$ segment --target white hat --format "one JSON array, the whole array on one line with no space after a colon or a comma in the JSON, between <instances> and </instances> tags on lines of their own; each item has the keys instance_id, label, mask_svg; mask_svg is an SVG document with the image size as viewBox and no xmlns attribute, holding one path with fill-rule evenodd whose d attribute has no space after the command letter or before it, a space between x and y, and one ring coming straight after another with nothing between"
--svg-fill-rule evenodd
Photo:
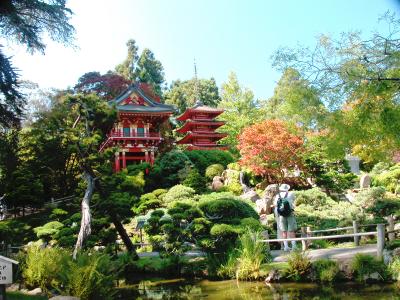
<instances>
[{"instance_id":1,"label":"white hat","mask_svg":"<svg viewBox=\"0 0 400 300\"><path fill-rule=\"evenodd\" d=\"M290 190L290 185L286 184L281 184L279 187L279 191L286 192Z\"/></svg>"}]
</instances>

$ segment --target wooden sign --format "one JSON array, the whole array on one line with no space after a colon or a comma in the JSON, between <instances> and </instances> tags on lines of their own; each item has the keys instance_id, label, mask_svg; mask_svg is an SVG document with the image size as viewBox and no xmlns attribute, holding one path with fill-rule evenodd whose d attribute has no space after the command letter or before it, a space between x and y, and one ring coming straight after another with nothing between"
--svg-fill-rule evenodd
<instances>
[{"instance_id":1,"label":"wooden sign","mask_svg":"<svg viewBox=\"0 0 400 300\"><path fill-rule=\"evenodd\" d=\"M12 265L14 264L18 264L18 262L14 260L7 258L3 256L0 256L0 285L6 284L10 284L13 282L13 278Z\"/></svg>"}]
</instances>

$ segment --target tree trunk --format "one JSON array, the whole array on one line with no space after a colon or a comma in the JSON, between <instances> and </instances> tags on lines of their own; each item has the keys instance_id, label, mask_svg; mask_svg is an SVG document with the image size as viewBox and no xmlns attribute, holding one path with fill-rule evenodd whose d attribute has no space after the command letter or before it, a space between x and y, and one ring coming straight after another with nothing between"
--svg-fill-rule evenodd
<instances>
[{"instance_id":1,"label":"tree trunk","mask_svg":"<svg viewBox=\"0 0 400 300\"><path fill-rule=\"evenodd\" d=\"M82 212L80 230L73 254L73 259L76 259L77 252L82 248L84 242L91 232L91 222L90 205L90 201L92 198L95 186L95 179L89 172L85 171L84 172L83 176L87 184L86 191L81 203L81 214Z\"/></svg>"},{"instance_id":2,"label":"tree trunk","mask_svg":"<svg viewBox=\"0 0 400 300\"><path fill-rule=\"evenodd\" d=\"M124 244L127 249L127 251L131 254L134 259L138 259L138 255L137 255L135 247L133 244L121 222L115 213L111 213L111 219L114 225Z\"/></svg>"}]
</instances>

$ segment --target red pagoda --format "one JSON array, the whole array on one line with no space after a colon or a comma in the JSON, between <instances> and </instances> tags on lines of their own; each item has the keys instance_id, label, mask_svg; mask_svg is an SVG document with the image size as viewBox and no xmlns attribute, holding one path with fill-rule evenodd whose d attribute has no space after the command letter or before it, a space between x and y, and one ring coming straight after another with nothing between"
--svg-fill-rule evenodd
<instances>
[{"instance_id":1,"label":"red pagoda","mask_svg":"<svg viewBox=\"0 0 400 300\"><path fill-rule=\"evenodd\" d=\"M119 150L115 153L115 160L114 169L117 173L122 168L126 168L128 162L147 162L153 164L158 147L163 140L159 130L161 124L165 122L174 113L174 107L160 103L158 98L152 93L146 85L136 83L132 85L115 99L109 102L110 105L115 105L118 113L118 120L104 142L100 147L100 151L109 147L118 147Z\"/></svg>"},{"instance_id":2,"label":"red pagoda","mask_svg":"<svg viewBox=\"0 0 400 300\"><path fill-rule=\"evenodd\" d=\"M197 101L194 107L188 109L176 119L179 121L185 121L184 125L180 128L176 130L178 133L187 134L176 143L178 144L188 144L188 150L212 150L217 149L222 150L226 150L228 146L217 144L217 142L228 135L215 132L216 129L225 124L225 122L214 120L217 116L224 112L224 110L205 106L199 101Z\"/></svg>"}]
</instances>

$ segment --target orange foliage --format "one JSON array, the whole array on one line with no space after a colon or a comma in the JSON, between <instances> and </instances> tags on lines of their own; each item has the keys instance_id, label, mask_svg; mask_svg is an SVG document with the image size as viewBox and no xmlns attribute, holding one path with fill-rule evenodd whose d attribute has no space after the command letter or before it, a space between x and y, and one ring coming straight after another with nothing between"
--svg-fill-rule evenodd
<instances>
[{"instance_id":1,"label":"orange foliage","mask_svg":"<svg viewBox=\"0 0 400 300\"><path fill-rule=\"evenodd\" d=\"M303 150L303 140L300 136L290 133L284 122L280 120L267 120L260 123L258 123L244 129L240 135L238 148L242 157L240 163L244 166L248 167L256 174L266 177L278 179L283 177L283 169L290 170L297 166L301 166L301 160L300 155Z\"/></svg>"}]
</instances>

